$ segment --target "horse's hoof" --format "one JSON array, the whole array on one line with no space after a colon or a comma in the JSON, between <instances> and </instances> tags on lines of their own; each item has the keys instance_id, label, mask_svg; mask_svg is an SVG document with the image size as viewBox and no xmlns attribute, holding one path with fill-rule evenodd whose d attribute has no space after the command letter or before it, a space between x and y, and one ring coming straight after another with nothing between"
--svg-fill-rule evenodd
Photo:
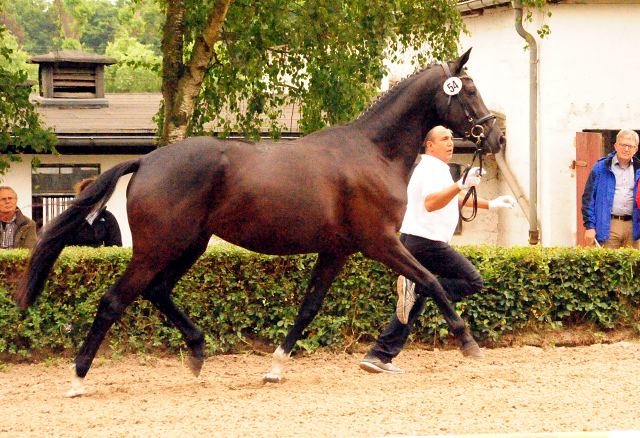
<instances>
[{"instance_id":1,"label":"horse's hoof","mask_svg":"<svg viewBox=\"0 0 640 438\"><path fill-rule=\"evenodd\" d=\"M281 383L283 378L279 375L274 374L270 373L268 373L263 376L263 383Z\"/></svg>"},{"instance_id":2,"label":"horse's hoof","mask_svg":"<svg viewBox=\"0 0 640 438\"><path fill-rule=\"evenodd\" d=\"M66 397L72 398L80 396L86 394L86 390L84 389L71 389L66 395Z\"/></svg>"},{"instance_id":3,"label":"horse's hoof","mask_svg":"<svg viewBox=\"0 0 640 438\"><path fill-rule=\"evenodd\" d=\"M474 341L461 346L460 350L465 357L469 357L473 358L480 359L485 357L484 353L481 351L477 343Z\"/></svg>"},{"instance_id":4,"label":"horse's hoof","mask_svg":"<svg viewBox=\"0 0 640 438\"><path fill-rule=\"evenodd\" d=\"M71 372L72 378L72 388L66 395L66 397L77 397L86 394L86 391L84 387L84 378L78 377L76 369L76 364L72 363L69 368Z\"/></svg>"},{"instance_id":5,"label":"horse's hoof","mask_svg":"<svg viewBox=\"0 0 640 438\"><path fill-rule=\"evenodd\" d=\"M191 356L190 355L187 359L187 364L189 368L194 375L195 377L199 377L202 367L204 363L204 359L198 358Z\"/></svg>"}]
</instances>

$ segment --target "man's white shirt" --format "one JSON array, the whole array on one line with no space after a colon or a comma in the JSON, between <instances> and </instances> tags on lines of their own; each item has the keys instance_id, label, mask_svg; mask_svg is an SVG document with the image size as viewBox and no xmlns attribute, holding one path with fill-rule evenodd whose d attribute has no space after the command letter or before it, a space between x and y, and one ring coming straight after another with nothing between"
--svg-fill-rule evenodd
<instances>
[{"instance_id":1,"label":"man's white shirt","mask_svg":"<svg viewBox=\"0 0 640 438\"><path fill-rule=\"evenodd\" d=\"M458 196L456 196L443 208L429 213L425 208L424 201L427 195L444 190L454 184L448 165L439 159L429 155L422 155L420 163L415 168L410 180L407 191L408 195L408 205L400 231L405 234L409 234L437 241L450 242L458 222Z\"/></svg>"}]
</instances>

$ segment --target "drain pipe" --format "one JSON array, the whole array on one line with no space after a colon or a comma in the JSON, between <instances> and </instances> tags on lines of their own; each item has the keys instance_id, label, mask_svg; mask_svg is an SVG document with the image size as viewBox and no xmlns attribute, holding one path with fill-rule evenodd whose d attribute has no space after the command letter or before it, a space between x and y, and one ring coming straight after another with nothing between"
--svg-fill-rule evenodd
<instances>
[{"instance_id":1,"label":"drain pipe","mask_svg":"<svg viewBox=\"0 0 640 438\"><path fill-rule=\"evenodd\" d=\"M530 222L530 210L529 203L524 193L524 191L513 174L504 157L504 151L500 151L499 153L494 154L498 167L501 173L515 197L516 200L527 220Z\"/></svg>"},{"instance_id":2,"label":"drain pipe","mask_svg":"<svg viewBox=\"0 0 640 438\"><path fill-rule=\"evenodd\" d=\"M537 89L537 69L538 65L537 48L537 44L534 37L524 29L522 24L523 10L523 6L521 0L514 0L512 3L515 14L515 27L517 32L528 44L530 56L530 81L529 104L530 169L529 176L530 187L529 202L529 244L534 245L538 244L540 239L538 227L537 212L537 188L538 184L537 157L537 100L538 96Z\"/></svg>"}]
</instances>

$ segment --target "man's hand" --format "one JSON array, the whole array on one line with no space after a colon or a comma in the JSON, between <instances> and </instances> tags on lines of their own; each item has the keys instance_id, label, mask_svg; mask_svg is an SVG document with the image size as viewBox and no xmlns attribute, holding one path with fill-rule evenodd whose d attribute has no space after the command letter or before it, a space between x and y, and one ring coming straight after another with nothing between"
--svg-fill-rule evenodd
<instances>
[{"instance_id":1,"label":"man's hand","mask_svg":"<svg viewBox=\"0 0 640 438\"><path fill-rule=\"evenodd\" d=\"M457 181L458 187L462 190L469 189L476 186L480 183L482 175L486 174L486 170L482 169L482 173L480 173L480 168L475 167L470 169L467 175L466 181L464 177Z\"/></svg>"},{"instance_id":2,"label":"man's hand","mask_svg":"<svg viewBox=\"0 0 640 438\"><path fill-rule=\"evenodd\" d=\"M508 195L504 195L492 200L488 203L489 210L495 210L499 208L504 208L513 209L516 204L516 202L514 198Z\"/></svg>"},{"instance_id":3,"label":"man's hand","mask_svg":"<svg viewBox=\"0 0 640 438\"><path fill-rule=\"evenodd\" d=\"M596 230L594 229L587 229L584 234L586 247L587 246L593 246L595 243Z\"/></svg>"}]
</instances>

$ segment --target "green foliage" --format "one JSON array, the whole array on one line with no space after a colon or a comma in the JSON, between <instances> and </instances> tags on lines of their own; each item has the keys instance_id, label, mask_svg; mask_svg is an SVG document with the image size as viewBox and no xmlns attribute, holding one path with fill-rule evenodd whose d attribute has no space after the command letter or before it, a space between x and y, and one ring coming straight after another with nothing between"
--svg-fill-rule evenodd
<instances>
[{"instance_id":1,"label":"green foliage","mask_svg":"<svg viewBox=\"0 0 640 438\"><path fill-rule=\"evenodd\" d=\"M1 44L0 49L0 153L0 175L5 175L12 162L21 162L20 153L41 153L49 151L55 151L56 138L51 129L43 126L33 104L29 100L31 88L26 82L28 78L28 73L15 63L13 56L14 50L9 45ZM11 40L6 35L6 29L0 26L0 43Z\"/></svg>"},{"instance_id":2,"label":"green foliage","mask_svg":"<svg viewBox=\"0 0 640 438\"><path fill-rule=\"evenodd\" d=\"M9 31L15 36L22 49L29 54L36 55L48 53L55 48L60 36L60 32L56 9L49 0L12 0L1 2L4 3L4 24Z\"/></svg>"},{"instance_id":3,"label":"green foliage","mask_svg":"<svg viewBox=\"0 0 640 438\"><path fill-rule=\"evenodd\" d=\"M119 18L119 12L117 6L109 0L95 0L78 2L84 6L75 18L77 22L83 23L83 30L80 36L80 41L85 49L91 52L99 54L104 54L107 44L114 39L117 32L120 27Z\"/></svg>"},{"instance_id":4,"label":"green foliage","mask_svg":"<svg viewBox=\"0 0 640 438\"><path fill-rule=\"evenodd\" d=\"M70 50L83 51L84 49L81 42L77 39L73 38L63 38L61 41L59 50Z\"/></svg>"},{"instance_id":5,"label":"green foliage","mask_svg":"<svg viewBox=\"0 0 640 438\"><path fill-rule=\"evenodd\" d=\"M31 56L20 48L16 37L6 30L5 32L0 32L0 47L3 47L10 52L10 58L5 58L4 56L0 56L0 68L15 73L22 71L26 71L29 79L36 81L38 80L38 65L26 63Z\"/></svg>"},{"instance_id":6,"label":"green foliage","mask_svg":"<svg viewBox=\"0 0 640 438\"><path fill-rule=\"evenodd\" d=\"M155 55L151 48L142 44L132 37L121 37L108 44L104 55L118 59L118 64L110 66L105 70L106 92L160 92L161 82L159 72L162 62L160 57Z\"/></svg>"},{"instance_id":7,"label":"green foliage","mask_svg":"<svg viewBox=\"0 0 640 438\"><path fill-rule=\"evenodd\" d=\"M499 340L504 334L531 329L552 329L559 326L587 324L602 330L624 327L637 327L640 322L640 283L635 275L640 271L640 255L637 251L569 248L467 246L459 248L479 270L485 279L486 291L454 305L477 339ZM188 313L205 334L208 354L253 349L255 345L278 345L294 322L316 255L279 257L260 255L227 244L211 247L179 282L173 294L177 305ZM56 263L44 293L32 308L22 314L10 298L26 262L27 250L9 250L0 253L0 353L5 357L27 356L34 352L56 353L78 348L88 331L100 298L124 270L131 256L131 250L119 248L66 248ZM332 286L320 312L297 345L311 352L319 347L347 348L359 341L372 341L386 324L395 308L395 274L384 266L357 255L352 257ZM181 335L145 300L139 298L127 310L121 322L113 326L104 344L119 354L125 351L150 352L169 349L175 352L185 348ZM413 339L429 343L454 342L439 311L430 300L412 335Z\"/></svg>"},{"instance_id":8,"label":"green foliage","mask_svg":"<svg viewBox=\"0 0 640 438\"><path fill-rule=\"evenodd\" d=\"M134 38L142 44L153 51L154 55L161 56L161 40L162 34L158 31L163 27L164 19L160 6L153 0L136 0L130 1L124 0L120 0L119 5L120 5L119 14L120 28L118 32L118 36L127 35Z\"/></svg>"},{"instance_id":9,"label":"green foliage","mask_svg":"<svg viewBox=\"0 0 640 438\"><path fill-rule=\"evenodd\" d=\"M524 0L520 2L526 7L529 8L525 17L526 21L533 22L533 14L532 9L537 9L541 15L542 19L540 26L536 31L539 37L543 39L551 34L551 29L545 21L545 16L550 18L552 14L549 8L547 0ZM524 49L528 49L529 43L528 42Z\"/></svg>"},{"instance_id":10,"label":"green foliage","mask_svg":"<svg viewBox=\"0 0 640 438\"><path fill-rule=\"evenodd\" d=\"M16 36L22 50L33 55L45 54L53 50L82 50L103 55L108 43L115 41L117 35L132 35L142 43L151 47L156 55L160 54L160 30L163 20L159 6L152 0L137 1L133 0L119 0L115 2L108 0L62 0L58 3L45 0L14 0L5 3L5 16L0 15L0 24L4 24L11 33ZM66 24L66 29L62 24L63 20Z\"/></svg>"},{"instance_id":11,"label":"green foliage","mask_svg":"<svg viewBox=\"0 0 640 438\"><path fill-rule=\"evenodd\" d=\"M244 0L231 2L224 24L221 41L215 45L213 57L205 77L199 101L195 106L188 135L212 133L204 129L205 123L211 131L221 129L224 135L237 131L250 138L258 138L259 119L269 122L272 137L278 138L283 127L276 120L282 105L293 104L299 107L301 115L300 128L303 133L309 133L326 126L350 121L370 104L386 71L384 61L398 51L419 49L418 63L456 56L459 34L465 27L454 2L427 2L411 0L384 1L356 0L345 1L323 0L300 2L283 0L255 1ZM185 60L191 56L189 49L197 40L206 27L211 5L185 1L186 13L184 41L186 49ZM223 119L226 109L232 113L234 120ZM176 5L184 0L170 0Z\"/></svg>"}]
</instances>

